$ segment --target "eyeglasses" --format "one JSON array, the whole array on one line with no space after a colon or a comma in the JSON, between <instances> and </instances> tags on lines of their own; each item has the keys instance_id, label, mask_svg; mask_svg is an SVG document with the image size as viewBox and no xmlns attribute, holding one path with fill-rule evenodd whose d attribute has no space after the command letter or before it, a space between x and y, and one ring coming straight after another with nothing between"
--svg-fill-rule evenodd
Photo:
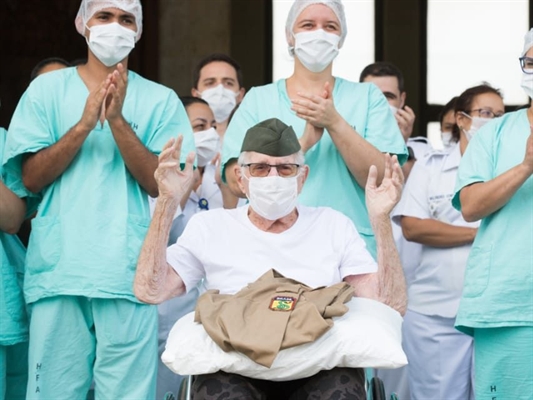
<instances>
[{"instance_id":1,"label":"eyeglasses","mask_svg":"<svg viewBox=\"0 0 533 400\"><path fill-rule=\"evenodd\" d=\"M527 57L524 56L519 58L521 68L524 73L529 74L533 74L533 58Z\"/></svg>"},{"instance_id":2,"label":"eyeglasses","mask_svg":"<svg viewBox=\"0 0 533 400\"><path fill-rule=\"evenodd\" d=\"M478 113L480 117L485 118L493 119L494 118L500 117L504 114L502 113L494 113L492 110L488 109L483 109L479 108L481 109L475 109L468 111L468 115L469 114L473 112L477 112Z\"/></svg>"},{"instance_id":3,"label":"eyeglasses","mask_svg":"<svg viewBox=\"0 0 533 400\"><path fill-rule=\"evenodd\" d=\"M249 163L247 164L242 164L241 167L248 167L252 177L264 177L268 176L270 172L272 167L275 167L279 176L286 178L293 177L297 175L300 165L298 164L280 164L272 165L264 163Z\"/></svg>"}]
</instances>

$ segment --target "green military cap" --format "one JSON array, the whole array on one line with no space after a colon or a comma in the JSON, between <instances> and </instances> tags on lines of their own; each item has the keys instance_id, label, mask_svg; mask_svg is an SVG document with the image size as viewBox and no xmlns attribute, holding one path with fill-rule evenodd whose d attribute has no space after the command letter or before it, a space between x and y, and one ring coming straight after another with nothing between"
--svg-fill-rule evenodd
<instances>
[{"instance_id":1,"label":"green military cap","mask_svg":"<svg viewBox=\"0 0 533 400\"><path fill-rule=\"evenodd\" d=\"M291 155L297 153L301 148L299 141L292 127L287 125L277 118L273 118L263 121L248 129L243 141L241 152L247 151L251 151L276 157L281 157Z\"/></svg>"}]
</instances>

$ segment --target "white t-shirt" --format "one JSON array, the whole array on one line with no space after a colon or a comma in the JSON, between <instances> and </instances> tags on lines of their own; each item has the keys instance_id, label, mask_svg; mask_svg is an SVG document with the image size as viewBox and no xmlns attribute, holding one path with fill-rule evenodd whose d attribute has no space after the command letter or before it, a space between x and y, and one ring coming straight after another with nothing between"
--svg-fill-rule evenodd
<instances>
[{"instance_id":1,"label":"white t-shirt","mask_svg":"<svg viewBox=\"0 0 533 400\"><path fill-rule=\"evenodd\" d=\"M233 294L257 279L270 269L274 269L286 277L299 281L311 287L327 286L341 282L345 276L377 272L377 264L367 250L365 243L357 232L352 221L342 214L330 208L298 206L299 217L291 228L281 233L272 233L261 231L248 219L248 205L231 210L217 209L194 215L176 243L167 249L167 261L173 267L183 280L187 289L194 288L204 276L206 289L216 289L225 294Z\"/></svg>"}]
</instances>

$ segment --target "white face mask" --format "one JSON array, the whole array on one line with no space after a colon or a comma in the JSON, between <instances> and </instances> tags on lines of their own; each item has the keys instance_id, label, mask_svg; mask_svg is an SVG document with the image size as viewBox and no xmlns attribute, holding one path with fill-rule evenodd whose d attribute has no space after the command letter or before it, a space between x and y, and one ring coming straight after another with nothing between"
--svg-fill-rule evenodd
<instances>
[{"instance_id":1,"label":"white face mask","mask_svg":"<svg viewBox=\"0 0 533 400\"><path fill-rule=\"evenodd\" d=\"M208 103L214 114L216 122L219 123L226 121L236 105L236 100L238 93L226 88L221 83L214 88L207 89L200 93L202 99Z\"/></svg>"},{"instance_id":2,"label":"white face mask","mask_svg":"<svg viewBox=\"0 0 533 400\"><path fill-rule=\"evenodd\" d=\"M284 178L279 176L253 177L248 178L244 175L245 179L249 179L249 195L248 197L250 205L255 212L267 220L276 220L285 216L292 212L297 205L298 191L298 175L294 177Z\"/></svg>"},{"instance_id":3,"label":"white face mask","mask_svg":"<svg viewBox=\"0 0 533 400\"><path fill-rule=\"evenodd\" d=\"M300 61L309 71L317 73L321 72L327 68L339 53L338 45L340 41L340 36L332 33L328 33L321 29L305 32L301 32L294 35L295 41L294 52L296 56Z\"/></svg>"},{"instance_id":4,"label":"white face mask","mask_svg":"<svg viewBox=\"0 0 533 400\"><path fill-rule=\"evenodd\" d=\"M453 143L452 138L453 140L453 137L452 132L441 132L442 143L443 143L444 148L446 148L450 147Z\"/></svg>"},{"instance_id":5,"label":"white face mask","mask_svg":"<svg viewBox=\"0 0 533 400\"><path fill-rule=\"evenodd\" d=\"M390 104L389 103L389 107L393 115L394 115L398 112L399 108L396 107Z\"/></svg>"},{"instance_id":6,"label":"white face mask","mask_svg":"<svg viewBox=\"0 0 533 400\"><path fill-rule=\"evenodd\" d=\"M212 127L204 131L196 132L195 131L194 136L197 159L197 164L200 168L206 165L215 157L217 151L220 138L214 127Z\"/></svg>"},{"instance_id":7,"label":"white face mask","mask_svg":"<svg viewBox=\"0 0 533 400\"><path fill-rule=\"evenodd\" d=\"M90 36L86 40L89 47L93 53L105 66L110 67L118 63L128 56L131 51L135 46L136 32L126 28L115 22L107 24L95 25L90 28L86 27L90 30Z\"/></svg>"},{"instance_id":8,"label":"white face mask","mask_svg":"<svg viewBox=\"0 0 533 400\"><path fill-rule=\"evenodd\" d=\"M529 74L523 73L521 83L521 87L530 98L533 99L533 74Z\"/></svg>"},{"instance_id":9,"label":"white face mask","mask_svg":"<svg viewBox=\"0 0 533 400\"><path fill-rule=\"evenodd\" d=\"M491 121L491 118L484 118L475 116L473 117L463 112L461 113L472 120L472 121L470 129L467 131L463 130L465 133L467 140L470 141L474 134L483 126L490 121Z\"/></svg>"}]
</instances>

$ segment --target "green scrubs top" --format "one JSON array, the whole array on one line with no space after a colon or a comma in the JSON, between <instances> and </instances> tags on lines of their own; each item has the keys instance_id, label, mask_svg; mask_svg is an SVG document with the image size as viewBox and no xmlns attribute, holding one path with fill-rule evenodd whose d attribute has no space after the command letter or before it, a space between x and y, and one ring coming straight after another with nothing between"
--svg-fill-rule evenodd
<instances>
[{"instance_id":1,"label":"green scrubs top","mask_svg":"<svg viewBox=\"0 0 533 400\"><path fill-rule=\"evenodd\" d=\"M22 290L22 286L24 273L24 261L26 250L16 235L11 235L0 231L0 319L1 323L0 334L0 346L7 346L26 341L28 340L28 322ZM26 197L27 193L23 187L10 187L14 180L12 176L8 176L2 168L0 163L0 179L14 192L21 197ZM7 133L5 129L0 128L0 160L2 156Z\"/></svg>"},{"instance_id":2,"label":"green scrubs top","mask_svg":"<svg viewBox=\"0 0 533 400\"><path fill-rule=\"evenodd\" d=\"M127 169L107 121L103 125L99 123L85 140L78 153L64 172L41 192L42 200L33 223L26 261L26 275L24 289L27 302L34 302L42 298L59 295L69 295L102 298L123 298L136 301L132 288L138 255L150 221L148 196ZM4 162L9 169L20 171L22 155L36 152L59 141L81 118L89 93L76 68L67 68L45 74L34 80L23 95L14 113L9 130ZM127 92L122 111L124 117L140 141L154 154L158 154L166 142L172 137L183 134L182 161L194 147L192 130L185 110L174 91L129 71Z\"/></svg>"},{"instance_id":3,"label":"green scrubs top","mask_svg":"<svg viewBox=\"0 0 533 400\"><path fill-rule=\"evenodd\" d=\"M457 328L471 334L473 328L490 328L516 326L533 326L533 177L529 177L525 182L502 208L482 220L468 259L465 277L465 284L456 322ZM459 194L462 188L477 182L485 182L493 179L522 162L525 154L526 142L530 134L530 127L525 109L505 115L487 124L471 140L464 154L459 168L453 204L459 211L461 207Z\"/></svg>"}]
</instances>

